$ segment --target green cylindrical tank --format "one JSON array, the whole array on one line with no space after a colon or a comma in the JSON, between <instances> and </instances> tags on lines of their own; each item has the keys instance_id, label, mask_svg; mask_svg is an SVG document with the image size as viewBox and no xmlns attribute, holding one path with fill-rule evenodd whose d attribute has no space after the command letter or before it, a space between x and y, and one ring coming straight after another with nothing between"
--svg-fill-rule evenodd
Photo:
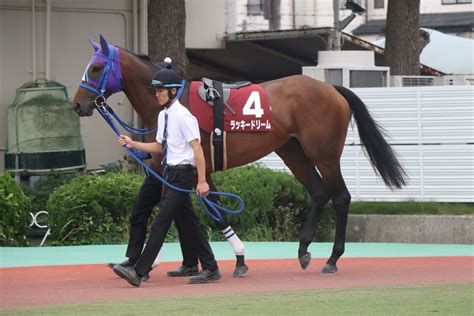
<instances>
[{"instance_id":1,"label":"green cylindrical tank","mask_svg":"<svg viewBox=\"0 0 474 316\"><path fill-rule=\"evenodd\" d=\"M79 118L72 110L72 104L68 97L66 87L60 83L43 79L39 79L33 82L28 82L16 90L16 96L13 104L9 106L7 113L7 149L5 155L5 167L6 171L25 174L43 174L84 169L86 165L84 147L80 131L80 123Z\"/></svg>"}]
</instances>

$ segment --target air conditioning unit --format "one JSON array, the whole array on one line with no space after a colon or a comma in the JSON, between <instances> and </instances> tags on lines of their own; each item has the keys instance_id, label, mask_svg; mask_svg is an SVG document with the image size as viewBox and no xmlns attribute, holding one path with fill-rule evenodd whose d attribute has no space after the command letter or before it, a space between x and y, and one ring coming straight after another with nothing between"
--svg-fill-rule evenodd
<instances>
[{"instance_id":1,"label":"air conditioning unit","mask_svg":"<svg viewBox=\"0 0 474 316\"><path fill-rule=\"evenodd\" d=\"M440 78L443 80L443 85L474 85L474 75L447 75Z\"/></svg>"},{"instance_id":2,"label":"air conditioning unit","mask_svg":"<svg viewBox=\"0 0 474 316\"><path fill-rule=\"evenodd\" d=\"M373 51L318 51L318 66L306 66L302 67L302 74L334 85L344 86L350 88L373 87L387 87L390 73L389 67L385 67L375 66L374 59L375 56Z\"/></svg>"},{"instance_id":3,"label":"air conditioning unit","mask_svg":"<svg viewBox=\"0 0 474 316\"><path fill-rule=\"evenodd\" d=\"M390 76L390 80L392 88L393 87L407 87L428 86L433 86L438 85L434 76Z\"/></svg>"}]
</instances>

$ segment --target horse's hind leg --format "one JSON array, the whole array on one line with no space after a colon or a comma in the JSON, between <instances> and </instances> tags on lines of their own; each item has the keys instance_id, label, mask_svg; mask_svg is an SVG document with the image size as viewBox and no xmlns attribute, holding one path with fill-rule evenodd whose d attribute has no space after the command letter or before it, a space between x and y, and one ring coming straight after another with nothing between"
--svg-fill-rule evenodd
<instances>
[{"instance_id":1,"label":"horse's hind leg","mask_svg":"<svg viewBox=\"0 0 474 316\"><path fill-rule=\"evenodd\" d=\"M325 190L322 180L315 168L313 163L305 154L297 140L293 138L283 146L276 151L276 152L295 176L303 185L311 197L313 204L300 237L300 244L298 252L298 256L300 264L303 269L307 268L311 260L311 254L307 251L308 247L312 241L316 228L321 216L324 206L328 202L329 197Z\"/></svg>"},{"instance_id":2,"label":"horse's hind leg","mask_svg":"<svg viewBox=\"0 0 474 316\"><path fill-rule=\"evenodd\" d=\"M245 249L244 245L238 236L229 225L225 214L221 214L223 218L223 220L219 222L215 222L218 228L220 229L224 236L231 246L236 256L236 265L232 275L234 277L242 277L246 275L249 269L245 262ZM207 181L210 187L210 191L217 191L216 187L210 175L207 175ZM208 196L213 202L221 204L218 197L214 195Z\"/></svg>"},{"instance_id":3,"label":"horse's hind leg","mask_svg":"<svg viewBox=\"0 0 474 316\"><path fill-rule=\"evenodd\" d=\"M345 241L348 213L351 197L351 196L346 186L341 173L339 162L318 163L318 169L322 176L324 185L331 198L333 206L336 212L336 230L335 241L331 255L320 273L325 274L333 274L337 272L337 268L336 264L338 260L344 252L345 248Z\"/></svg>"}]
</instances>

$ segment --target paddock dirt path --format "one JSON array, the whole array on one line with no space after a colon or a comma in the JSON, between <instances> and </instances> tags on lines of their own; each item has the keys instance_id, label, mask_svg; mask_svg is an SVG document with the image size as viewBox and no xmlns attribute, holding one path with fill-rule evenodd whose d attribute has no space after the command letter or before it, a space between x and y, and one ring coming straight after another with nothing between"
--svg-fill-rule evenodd
<instances>
[{"instance_id":1,"label":"paddock dirt path","mask_svg":"<svg viewBox=\"0 0 474 316\"><path fill-rule=\"evenodd\" d=\"M166 276L166 271L174 268L180 264L176 262L165 262L156 270L152 272L150 281L137 288L132 287L125 281L116 276L111 269L102 264L94 264L5 268L0 268L0 307L4 308L114 300L139 299L152 297L173 296L235 294L257 292L287 291L322 288L376 287L402 285L419 285L453 283L474 283L474 261L472 255L451 257L360 258L342 258L338 265L339 271L336 275L324 276L318 273L326 260L314 258L307 270L301 270L297 259L258 260L248 260L250 270L247 276L242 278L231 278L234 261L218 261L223 277L220 281L211 284L193 285L187 284L188 278L171 278Z\"/></svg>"}]
</instances>

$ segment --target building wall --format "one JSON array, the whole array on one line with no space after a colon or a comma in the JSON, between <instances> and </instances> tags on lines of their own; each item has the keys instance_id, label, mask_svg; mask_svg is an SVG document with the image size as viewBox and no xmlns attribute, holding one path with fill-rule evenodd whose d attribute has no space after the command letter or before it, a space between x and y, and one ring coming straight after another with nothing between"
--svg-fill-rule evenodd
<instances>
[{"instance_id":1,"label":"building wall","mask_svg":"<svg viewBox=\"0 0 474 316\"><path fill-rule=\"evenodd\" d=\"M281 25L281 29L288 29L310 27L331 27L334 25L333 10L333 0L281 0L281 12L282 16ZM227 17L226 32L230 33L246 31L268 30L268 20L263 20L263 15L249 16L247 13L247 8L248 0L238 0L236 1L226 0L226 13ZM350 33L354 29L370 20L382 19L386 19L388 0L384 0L384 4L382 8L375 8L374 4L377 0L360 0L361 5L366 8L366 13L355 18L343 31ZM474 11L473 3L468 4L443 5L441 0L421 0L420 5L420 13L424 14L433 13L444 13ZM340 20L351 14L350 10L340 9ZM472 37L472 32L471 32L463 37ZM374 36L371 40L377 40ZM346 2L341 0L342 3Z\"/></svg>"},{"instance_id":2,"label":"building wall","mask_svg":"<svg viewBox=\"0 0 474 316\"><path fill-rule=\"evenodd\" d=\"M334 24L333 11L333 0L281 0L281 29L307 28L324 27L332 27ZM269 25L268 20L264 20L263 15L248 15L247 6L249 0L238 0L236 1L226 0L226 13L227 17L226 32L230 33L248 31L254 31L269 30ZM345 30L349 32L353 29L366 21L366 16L358 16ZM340 14L341 19L350 14L350 10L341 9Z\"/></svg>"},{"instance_id":3,"label":"building wall","mask_svg":"<svg viewBox=\"0 0 474 316\"><path fill-rule=\"evenodd\" d=\"M85 67L92 56L93 50L88 41L88 36L97 41L100 33L111 43L132 50L132 0L110 0L94 1L90 0L58 1L52 0L51 22L50 79L67 85L69 97L72 98L79 85ZM16 88L35 78L45 77L46 69L46 20L45 1L35 1L34 37L31 1L21 0L1 0L0 5L0 172L4 170L4 153L6 149L6 137L7 133L6 118L7 107L14 101ZM123 154L111 131L96 114L91 118L81 118L81 130L86 150L88 168L97 168L102 164L120 159ZM132 112L125 95L121 93L110 98L109 103L127 121L131 120ZM34 74L33 57L36 64L36 74Z\"/></svg>"},{"instance_id":4,"label":"building wall","mask_svg":"<svg viewBox=\"0 0 474 316\"><path fill-rule=\"evenodd\" d=\"M222 39L225 33L226 5L230 4L220 0L186 0L186 48L223 48L224 43ZM207 16L209 18L202 18Z\"/></svg>"},{"instance_id":5,"label":"building wall","mask_svg":"<svg viewBox=\"0 0 474 316\"><path fill-rule=\"evenodd\" d=\"M442 0L420 0L420 14L444 13L463 12L470 11L474 11L474 7L472 3L471 4L467 3L453 4L446 5L442 4ZM366 6L367 16L368 20L381 19L385 19L387 11L388 0L384 0L384 4L383 8L375 9L374 4L376 0L365 0Z\"/></svg>"}]
</instances>

